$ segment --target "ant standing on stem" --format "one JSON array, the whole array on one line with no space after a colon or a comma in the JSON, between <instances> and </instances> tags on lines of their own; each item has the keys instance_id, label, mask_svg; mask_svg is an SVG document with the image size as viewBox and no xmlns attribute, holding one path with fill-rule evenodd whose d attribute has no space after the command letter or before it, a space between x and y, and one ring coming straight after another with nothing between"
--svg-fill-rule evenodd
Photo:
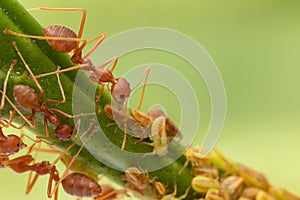
<instances>
[{"instance_id":1,"label":"ant standing on stem","mask_svg":"<svg viewBox=\"0 0 300 200\"><path fill-rule=\"evenodd\" d=\"M68 151L75 145L77 141L75 141L63 152L60 155L51 165L49 161L44 161L37 163L29 164L36 160L29 154L30 152L23 156L18 157L14 159L0 162L1 164L12 169L14 171L18 173L23 173L28 171L33 172L37 172L33 179L29 178L26 193L27 194L30 192L38 178L40 176L49 174L50 175L48 183L48 187L47 192L49 199L54 195L56 200L58 199L58 188L61 183L65 191L70 195L82 198L83 197L97 197L102 194L102 190L100 185L93 179L84 174L78 173L72 173L68 175L68 171L84 147L87 142L99 129L96 126L84 142L81 147L76 154L75 154L66 168L61 178L55 166ZM82 135L82 137L88 133L95 121L92 121L87 129ZM52 184L54 180L56 184L52 191ZM79 131L79 130L79 126L75 129Z\"/></svg>"},{"instance_id":2,"label":"ant standing on stem","mask_svg":"<svg viewBox=\"0 0 300 200\"><path fill-rule=\"evenodd\" d=\"M101 96L103 92L105 83L111 83L112 85L110 91L113 98L118 105L118 110L122 110L125 103L124 113L125 117L128 109L127 102L133 90L135 90L140 84L145 77L145 83L146 83L148 76L150 72L150 65L146 70L144 74L143 74L141 78L133 88L130 88L130 83L124 78L115 78L112 73L115 68L117 64L118 58L114 57L97 67L94 67L93 70L89 70L90 74L89 78L91 81L101 85L102 87L98 94L97 93L96 102L97 110L100 112L98 105ZM57 74L78 69L85 69L86 66L79 65L79 66L72 67L65 69L52 72L35 76L36 79L50 75ZM124 135L121 149L124 150L126 142L126 123L124 123ZM111 63L113 63L112 69L110 71L105 67Z\"/></svg>"},{"instance_id":3,"label":"ant standing on stem","mask_svg":"<svg viewBox=\"0 0 300 200\"><path fill-rule=\"evenodd\" d=\"M146 83L148 78L149 73L145 73L145 80L142 91L139 104L137 109L133 110L132 114L135 121L147 130L149 136L153 142L153 143L148 144L154 147L154 153L160 156L164 156L168 153L167 148L167 144L175 137L182 138L182 135L177 126L168 118L164 112L158 109L151 109L147 114L141 113L140 109L142 105L146 87ZM105 106L105 110L107 114L111 119L115 112L118 117L118 111L114 108L110 106ZM142 133L139 138L145 138L146 134ZM123 86L122 90L126 91L129 89ZM147 144L149 143L144 143Z\"/></svg>"},{"instance_id":4,"label":"ant standing on stem","mask_svg":"<svg viewBox=\"0 0 300 200\"><path fill-rule=\"evenodd\" d=\"M43 7L39 8L34 8L29 10L48 10L71 11L82 11L82 17L79 31L77 35L74 31L69 28L65 26L59 25L55 25L44 28L44 36L35 36L17 33L13 31L9 30L4 30L4 34L9 34L21 37L32 38L42 40L47 40L48 44L53 48L59 52L66 53L71 53L71 61L75 64L81 64L78 66L72 67L67 69L66 71L74 70L77 69L81 69L94 72L95 67L92 63L88 58L104 40L106 38L106 34L102 34L98 36L93 39L88 41L81 39L85 23L86 17L86 10L81 8L48 8ZM82 51L84 47L88 44L93 42L99 39L99 40L88 52L83 58L82 56ZM52 74L46 74L35 77L36 79ZM101 94L97 96L97 103L99 101ZM99 84L99 79L97 79L97 83ZM81 46L78 42L82 42ZM98 111L98 103L96 105ZM97 72L102 74L104 72ZM65 72L62 69L61 72Z\"/></svg>"},{"instance_id":5,"label":"ant standing on stem","mask_svg":"<svg viewBox=\"0 0 300 200\"><path fill-rule=\"evenodd\" d=\"M13 135L15 134L4 135L3 130L3 128L7 128L11 126L12 127L17 128L15 125L11 124L13 119L14 112L17 112L29 125L30 123L28 120L19 110L10 100L6 95L8 80L10 74L14 66L15 66L17 62L18 61L14 60L9 69L7 73L6 77L4 81L3 92L1 89L0 92L2 95L0 109L3 109L5 105L5 98L14 109L14 111L10 113L10 120L8 121L4 119L0 118L0 149L3 154L7 155L11 155L19 152L19 151L27 146L22 140L24 134L21 134L21 136Z\"/></svg>"},{"instance_id":6,"label":"ant standing on stem","mask_svg":"<svg viewBox=\"0 0 300 200\"><path fill-rule=\"evenodd\" d=\"M26 68L32 77L40 92L40 95L37 94L34 89L26 85L15 85L13 89L14 91L14 95L15 99L20 106L25 109L31 109L32 113L29 117L29 119L33 119L33 123L32 127L36 127L36 111L42 112L44 116L44 124L46 132L46 136L49 137L48 126L48 119L51 124L56 126L55 132L56 138L62 141L68 140L72 137L73 133L73 127L66 124L62 124L60 119L55 113L55 112L60 114L68 118L82 117L83 116L92 115L95 113L85 114L81 114L74 116L67 114L60 110L56 109L50 109L46 106L49 104L58 104L65 103L65 98L64 91L61 84L60 79L57 73L58 84L63 98L62 100L48 100L44 102L42 99L44 92L41 86L37 80L36 80L34 75L21 54L17 47L15 42L12 43ZM24 123L21 127L25 125Z\"/></svg>"},{"instance_id":7,"label":"ant standing on stem","mask_svg":"<svg viewBox=\"0 0 300 200\"><path fill-rule=\"evenodd\" d=\"M86 10L79 8L34 8L33 10L51 10L74 11L81 11L83 14L79 31L78 37L75 32L68 28L64 26L60 26L56 25L52 26L49 26L44 29L44 36L35 36L17 33L10 30L5 30L4 33L19 36L21 37L34 38L42 40L47 40L50 46L60 52L72 52L72 56L71 59L73 63L80 65L61 70L57 70L56 72L52 72L35 76L35 80L36 79L53 74L56 74L73 70L82 69L90 73L89 77L91 81L96 83L102 86L99 92L96 96L96 109L100 113L99 105L99 101L104 89L104 83L111 83L112 85L110 92L115 100L118 104L120 110L124 104L128 99L131 93L139 84L139 83L132 89L130 89L130 85L126 79L122 78L114 78L112 73L117 65L118 57L114 57L110 59L101 65L97 67L94 66L88 58L93 51L102 43L106 36L105 34L102 34L93 39L89 41L83 40L81 38L86 18ZM95 46L91 48L87 54L83 57L81 56L83 48L88 44L98 39L100 39ZM125 126L124 136L121 149L124 150L126 141L126 128ZM114 63L111 70L104 68L111 63ZM148 74L150 70L148 67L145 73ZM84 43L80 46L78 45L81 40ZM124 113L126 114L126 109Z\"/></svg>"},{"instance_id":8,"label":"ant standing on stem","mask_svg":"<svg viewBox=\"0 0 300 200\"><path fill-rule=\"evenodd\" d=\"M55 166L55 165L62 157L69 150L79 141L79 137L76 137L76 140L51 164L47 161L43 161L39 163L29 164L36 159L29 154L35 144L33 144L26 155L15 158L16 159L9 160L9 155L16 153L24 146L19 137L11 135L5 136L2 132L2 128L5 127L12 126L11 122L13 121L13 115L11 115L9 121L2 119L0 121L0 141L1 153L6 153L1 156L1 167L8 167L18 173L23 173L27 171L36 172L36 176L32 180L29 178L27 189L27 193L29 193L39 176L49 174L50 176L48 186L48 196L52 198L53 194L57 200L57 193L59 185L61 182L66 192L74 196L81 197L95 197L101 195L101 187L96 181L83 174L75 173L67 175L68 170L78 156L88 140L99 130L95 128L76 154L72 159L62 177L60 178ZM2 94L1 110L4 106L5 102L5 98L20 115L34 128L36 123L35 120L35 114L36 110L43 112L44 116L44 123L48 120L52 123L51 119L58 119L54 121L60 122L60 120L52 111L62 114L62 111L58 111L55 109L48 109L46 105L48 102L54 103L61 102L54 100L49 100L46 102L42 102L43 90L35 78L34 80L40 90L40 96L31 88L25 85L18 85L14 87L14 96L18 103L24 108L32 108L32 115L28 118L22 115L22 114L14 104L10 101L6 95L7 84L9 75L16 62L15 60L9 70L6 79L5 78L3 91L0 91ZM60 126L65 127L65 125L59 123L55 133L59 139L64 140L70 139L71 136L65 134L73 134L73 128L68 125L67 126L71 128L71 132L67 129L62 129L62 131L58 132ZM22 56L14 42L13 44L22 61L32 77L34 77L29 67ZM65 99L59 77L57 76L63 98ZM19 88L21 88L25 89L25 96L20 97L22 94ZM52 182L55 181L56 183L54 190L52 192ZM80 120L78 120L76 124L77 125L76 130L79 130ZM28 120L34 118L34 124L31 124ZM17 149L12 145L16 143L17 138ZM87 131L81 136L83 136L90 130L90 126ZM25 124L18 128L22 128ZM58 134L62 132L62 136ZM92 125L95 122L91 122Z\"/></svg>"},{"instance_id":9,"label":"ant standing on stem","mask_svg":"<svg viewBox=\"0 0 300 200\"><path fill-rule=\"evenodd\" d=\"M90 63L89 59L87 59L94 51L104 40L106 38L106 34L102 34L88 41L81 39L86 19L86 10L82 8L51 8L42 7L38 8L33 8L28 10L36 10L51 11L55 10L60 11L82 11L82 17L79 31L77 35L74 31L67 27L62 25L55 25L44 28L44 36L35 36L17 33L13 31L9 30L4 30L4 33L22 37L31 38L42 40L47 40L50 46L56 50L63 53L71 53L72 56L71 59L74 64L79 64ZM99 41L89 51L83 58L82 56L82 51L84 47L88 44L93 42L99 39ZM82 42L81 46L78 42Z\"/></svg>"}]
</instances>

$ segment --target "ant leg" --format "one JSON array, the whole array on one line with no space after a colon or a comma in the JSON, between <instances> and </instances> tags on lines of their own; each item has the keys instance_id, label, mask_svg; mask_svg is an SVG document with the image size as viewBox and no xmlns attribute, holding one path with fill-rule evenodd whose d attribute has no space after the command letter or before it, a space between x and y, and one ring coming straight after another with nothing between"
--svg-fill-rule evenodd
<instances>
[{"instance_id":1,"label":"ant leg","mask_svg":"<svg viewBox=\"0 0 300 200\"><path fill-rule=\"evenodd\" d=\"M17 61L18 60L13 60L13 62L10 67L7 73L5 80L4 79L3 93L0 106L0 109L4 109L3 108L5 104L5 99L7 87L7 83L8 83L9 76L14 66L16 65Z\"/></svg>"},{"instance_id":2,"label":"ant leg","mask_svg":"<svg viewBox=\"0 0 300 200\"><path fill-rule=\"evenodd\" d=\"M88 68L92 67L88 64L82 64L72 67L70 67L65 69L57 70L53 72L46 73L34 76L35 78L36 79L37 79L51 75L56 74L62 73L66 72L80 69ZM112 62L114 63L112 68L111 72L115 69L118 59L118 57L114 57L110 59L101 65L97 67L99 68L107 66L108 64Z\"/></svg>"},{"instance_id":3,"label":"ant leg","mask_svg":"<svg viewBox=\"0 0 300 200\"><path fill-rule=\"evenodd\" d=\"M44 116L44 124L46 135L46 137L49 137L48 126L48 122L47 117Z\"/></svg>"},{"instance_id":4,"label":"ant leg","mask_svg":"<svg viewBox=\"0 0 300 200\"><path fill-rule=\"evenodd\" d=\"M33 171L32 173L31 169L28 177L26 190L26 194L29 194L34 185L38 178L38 174L35 175L32 181L32 175ZM33 159L32 164L33 166L36 162L37 156L38 155L38 151L36 151ZM30 146L29 151L28 150L27 154L28 156L31 152L33 148L36 144L35 142L34 144ZM39 143L38 146L39 149L41 147L41 143Z\"/></svg>"},{"instance_id":5,"label":"ant leg","mask_svg":"<svg viewBox=\"0 0 300 200\"><path fill-rule=\"evenodd\" d=\"M37 180L39 176L38 174L35 174L34 178L32 180L32 175L33 171L32 173L31 169L28 177L26 190L26 194L29 194ZM39 151L37 150L35 150L35 154L32 163L33 161L32 165L34 165L36 161L37 157ZM26 155L29 155L34 148L34 147L36 144L35 142L29 149L29 150ZM37 149L41 149L41 144L40 142L37 148Z\"/></svg>"},{"instance_id":6,"label":"ant leg","mask_svg":"<svg viewBox=\"0 0 300 200\"><path fill-rule=\"evenodd\" d=\"M2 31L5 33L3 34L8 34L17 36L26 38L30 38L42 40L50 40L67 41L84 42L87 40L85 40L80 38L76 38L60 37L53 37L41 36L37 36L22 34L9 30L5 29L7 30Z\"/></svg>"},{"instance_id":7,"label":"ant leg","mask_svg":"<svg viewBox=\"0 0 300 200\"><path fill-rule=\"evenodd\" d=\"M142 92L140 99L139 106L138 104L137 110L140 110L140 108L142 104L143 100L146 87L147 80L149 76L150 70L151 70L150 66L148 66L141 78L133 88L132 91L138 87L144 78L145 78L143 87Z\"/></svg>"},{"instance_id":8,"label":"ant leg","mask_svg":"<svg viewBox=\"0 0 300 200\"><path fill-rule=\"evenodd\" d=\"M52 167L53 166L60 161L63 157L72 147L76 145L80 138L81 137L78 137L79 132L80 128L80 125L81 121L79 120L77 120L75 127L76 133L76 137L72 144L67 147L69 148L66 148L61 154L60 152L60 156L52 163ZM82 135L82 137L88 132L89 132L91 128L95 121L93 120L92 120L89 125L87 129Z\"/></svg>"},{"instance_id":9,"label":"ant leg","mask_svg":"<svg viewBox=\"0 0 300 200\"><path fill-rule=\"evenodd\" d=\"M58 187L62 181L67 175L67 174L70 169L70 168L75 161L82 150L86 144L97 131L99 131L99 127L96 127L89 135L83 143L82 145L76 154L75 154L70 162L66 168L63 174L57 183L54 189L50 195L50 197L52 197L54 193L58 190ZM82 137L88 133L86 132L90 131L88 130L86 131L85 131L81 137Z\"/></svg>"},{"instance_id":10,"label":"ant leg","mask_svg":"<svg viewBox=\"0 0 300 200\"><path fill-rule=\"evenodd\" d=\"M185 199L187 196L191 188L191 186L189 186L186 190L184 194L178 198L180 199L179 200ZM174 184L176 184L175 181ZM174 185L174 187L175 187L175 186Z\"/></svg>"},{"instance_id":11,"label":"ant leg","mask_svg":"<svg viewBox=\"0 0 300 200\"><path fill-rule=\"evenodd\" d=\"M58 171L57 171L55 166L54 165L51 169L48 184L47 194L50 199L53 195L54 193L54 199L57 200L58 200L58 185L59 187L58 181L60 180ZM56 183L55 186L56 190L52 191L52 185L53 179Z\"/></svg>"},{"instance_id":12,"label":"ant leg","mask_svg":"<svg viewBox=\"0 0 300 200\"><path fill-rule=\"evenodd\" d=\"M116 56L112 58L111 58L108 60L104 62L104 63L97 67L97 68L101 68L105 67L111 63L113 63L112 69L109 71L113 72L116 66L118 61L118 57Z\"/></svg>"},{"instance_id":13,"label":"ant leg","mask_svg":"<svg viewBox=\"0 0 300 200\"><path fill-rule=\"evenodd\" d=\"M59 75L60 74L56 74L57 76L58 84L61 92L62 98L62 100L48 100L47 99L46 104L60 104L65 103L66 100L64 90L62 86L61 81ZM60 69L60 68L58 65L57 71L61 70Z\"/></svg>"},{"instance_id":14,"label":"ant leg","mask_svg":"<svg viewBox=\"0 0 300 200\"><path fill-rule=\"evenodd\" d=\"M27 185L26 190L26 194L29 194L36 182L39 176L38 174L35 174L34 178L32 180L32 173L33 173L30 169L30 173L28 177ZM44 149L41 149L41 143L39 143L39 146L35 148L35 144L34 144L30 147L30 151L33 150L35 150L36 151L35 156L34 156L32 165L34 165L38 154L38 152L42 152L40 151ZM52 150L46 149L45 153L46 152L57 153L59 152L60 154L60 151L57 151L53 149ZM54 166L51 171L50 176L49 180L50 179L52 179L51 176L51 174L53 170L53 168L55 169L55 168ZM29 151L28 154L30 153ZM51 182L52 184L52 181Z\"/></svg>"},{"instance_id":15,"label":"ant leg","mask_svg":"<svg viewBox=\"0 0 300 200\"><path fill-rule=\"evenodd\" d=\"M81 11L82 13L82 17L80 27L78 34L78 38L81 38L85 23L86 19L86 10L82 8L54 8L40 7L36 7L38 8L32 8L27 10L30 11L34 10L51 11L55 10L60 11Z\"/></svg>"},{"instance_id":16,"label":"ant leg","mask_svg":"<svg viewBox=\"0 0 300 200\"><path fill-rule=\"evenodd\" d=\"M36 136L36 140L35 140L30 137L26 135L25 136L31 140L31 141L35 143L39 143L43 142L48 145L50 146L54 144L51 143L47 141L52 139L50 139L47 137L40 136ZM36 149L40 149L38 148L32 148L36 150ZM53 141L57 142L57 140L53 140ZM53 151L49 151L47 152L51 152Z\"/></svg>"},{"instance_id":17,"label":"ant leg","mask_svg":"<svg viewBox=\"0 0 300 200\"><path fill-rule=\"evenodd\" d=\"M127 102L126 100L125 111L123 112L124 116L124 131L123 140L121 148L122 152L125 148L125 147L127 136L127 129L126 118L127 110L129 109L128 106Z\"/></svg>"},{"instance_id":18,"label":"ant leg","mask_svg":"<svg viewBox=\"0 0 300 200\"><path fill-rule=\"evenodd\" d=\"M76 133L72 135L72 139L78 140L79 136L79 133L81 121L82 120L78 119L75 124L75 127ZM95 120L92 120L91 118L90 123L86 131L89 131L94 123L95 123Z\"/></svg>"},{"instance_id":19,"label":"ant leg","mask_svg":"<svg viewBox=\"0 0 300 200\"><path fill-rule=\"evenodd\" d=\"M27 70L33 78L33 80L37 86L40 92L40 99L42 99L44 92L41 86L38 82L37 79L34 78L34 75L30 68L21 54L17 46L15 41L11 43L13 44L13 45L18 54Z\"/></svg>"},{"instance_id":20,"label":"ant leg","mask_svg":"<svg viewBox=\"0 0 300 200\"><path fill-rule=\"evenodd\" d=\"M42 148L34 147L33 146L32 151L37 151L45 153L52 153L59 154L62 152L59 150L57 150L53 148L54 149Z\"/></svg>"},{"instance_id":21,"label":"ant leg","mask_svg":"<svg viewBox=\"0 0 300 200\"><path fill-rule=\"evenodd\" d=\"M95 115L94 111L93 113L83 113L76 115L71 115L64 112L60 110L56 109L50 109L50 111L52 111L62 115L66 117L71 119L81 117Z\"/></svg>"},{"instance_id":22,"label":"ant leg","mask_svg":"<svg viewBox=\"0 0 300 200\"><path fill-rule=\"evenodd\" d=\"M99 92L96 97L96 103L95 101L96 105L96 109L98 112L99 115L101 112L101 110L99 108L99 104L100 98L104 90L104 83L99 83L101 84L101 88Z\"/></svg>"},{"instance_id":23,"label":"ant leg","mask_svg":"<svg viewBox=\"0 0 300 200\"><path fill-rule=\"evenodd\" d=\"M121 148L122 152L125 148L125 147L127 136L126 125L126 121L124 124L124 131L123 140Z\"/></svg>"},{"instance_id":24,"label":"ant leg","mask_svg":"<svg viewBox=\"0 0 300 200\"><path fill-rule=\"evenodd\" d=\"M36 36L24 34L18 33L11 30L7 30L7 29L3 31L5 33L3 34L8 34L17 36L26 38L30 38L42 40L49 40L66 41L71 41L80 42L84 42L87 41L80 38L76 38L60 37L56 37L40 36Z\"/></svg>"},{"instance_id":25,"label":"ant leg","mask_svg":"<svg viewBox=\"0 0 300 200\"><path fill-rule=\"evenodd\" d=\"M107 35L106 34L102 34L96 37L91 40L87 41L85 45L89 44L89 43L93 42L98 39L100 40L86 53L86 54L83 58L83 59L87 58L97 49L99 45L103 42Z\"/></svg>"},{"instance_id":26,"label":"ant leg","mask_svg":"<svg viewBox=\"0 0 300 200\"><path fill-rule=\"evenodd\" d=\"M28 180L25 194L28 195L31 191L38 178L39 175L37 174L36 173L32 181L31 182L32 172L31 170L28 178Z\"/></svg>"},{"instance_id":27,"label":"ant leg","mask_svg":"<svg viewBox=\"0 0 300 200\"><path fill-rule=\"evenodd\" d=\"M178 171L178 175L180 175L184 169L188 166L189 162L190 161L186 160L182 168Z\"/></svg>"},{"instance_id":28,"label":"ant leg","mask_svg":"<svg viewBox=\"0 0 300 200\"><path fill-rule=\"evenodd\" d=\"M86 64L82 64L80 65L76 65L78 66L70 67L65 69L59 70L55 70L57 71L47 73L41 74L34 76L35 79L37 79L51 75L56 74L58 74L66 72L75 70L82 69L90 67L90 65Z\"/></svg>"},{"instance_id":29,"label":"ant leg","mask_svg":"<svg viewBox=\"0 0 300 200\"><path fill-rule=\"evenodd\" d=\"M0 130L1 132L1 128L5 127L6 128L10 127L9 126L9 122L7 120L1 119L0 118L0 123L1 127L0 125Z\"/></svg>"}]
</instances>

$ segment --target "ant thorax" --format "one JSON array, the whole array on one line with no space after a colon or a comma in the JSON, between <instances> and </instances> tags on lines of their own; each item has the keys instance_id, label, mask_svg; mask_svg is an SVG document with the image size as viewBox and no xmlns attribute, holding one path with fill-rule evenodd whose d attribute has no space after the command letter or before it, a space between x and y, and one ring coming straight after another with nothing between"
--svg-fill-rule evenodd
<instances>
[{"instance_id":1,"label":"ant thorax","mask_svg":"<svg viewBox=\"0 0 300 200\"><path fill-rule=\"evenodd\" d=\"M13 89L13 94L15 99L20 106L25 109L30 109L35 108L36 105L38 105L39 99L39 98L35 90L30 87L26 85L15 85Z\"/></svg>"},{"instance_id":2,"label":"ant thorax","mask_svg":"<svg viewBox=\"0 0 300 200\"><path fill-rule=\"evenodd\" d=\"M29 167L33 168L33 172L34 170L37 174L41 175L45 175L49 174L49 171L55 166L51 166L50 162L48 161L42 161L41 163L37 163Z\"/></svg>"},{"instance_id":3,"label":"ant thorax","mask_svg":"<svg viewBox=\"0 0 300 200\"><path fill-rule=\"evenodd\" d=\"M50 110L49 109L45 103L42 103L40 107L38 108L40 112L42 112L47 119L48 119L50 123L56 126L57 126L62 123L61 122L61 121L59 117Z\"/></svg>"},{"instance_id":4,"label":"ant thorax","mask_svg":"<svg viewBox=\"0 0 300 200\"><path fill-rule=\"evenodd\" d=\"M89 77L91 81L92 81L98 84L104 82L109 82L113 84L116 83L116 80L113 75L111 71L105 68L94 68L93 71L93 73L90 73Z\"/></svg>"},{"instance_id":5,"label":"ant thorax","mask_svg":"<svg viewBox=\"0 0 300 200\"><path fill-rule=\"evenodd\" d=\"M85 58L84 60L83 58L82 64L85 65L85 66L81 68L82 70L87 71L96 72L96 68L93 64L91 60L89 58Z\"/></svg>"}]
</instances>

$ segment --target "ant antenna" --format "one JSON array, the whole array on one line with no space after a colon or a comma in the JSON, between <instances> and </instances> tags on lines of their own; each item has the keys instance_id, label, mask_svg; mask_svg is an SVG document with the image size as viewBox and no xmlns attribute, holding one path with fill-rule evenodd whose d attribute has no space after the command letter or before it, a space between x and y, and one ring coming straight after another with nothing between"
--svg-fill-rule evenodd
<instances>
[{"instance_id":1,"label":"ant antenna","mask_svg":"<svg viewBox=\"0 0 300 200\"><path fill-rule=\"evenodd\" d=\"M149 76L149 75L151 68L152 67L148 66L145 71L143 75L137 83L131 90L135 90L141 83L144 78L145 78L143 87L141 96L139 104L137 110L140 110L140 108L142 104L143 100L146 87L146 83Z\"/></svg>"}]
</instances>

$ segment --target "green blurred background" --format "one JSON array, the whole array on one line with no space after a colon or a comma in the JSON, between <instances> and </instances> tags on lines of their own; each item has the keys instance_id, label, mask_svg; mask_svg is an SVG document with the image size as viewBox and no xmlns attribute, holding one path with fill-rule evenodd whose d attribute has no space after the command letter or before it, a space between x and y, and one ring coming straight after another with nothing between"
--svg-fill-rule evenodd
<instances>
[{"instance_id":1,"label":"green blurred background","mask_svg":"<svg viewBox=\"0 0 300 200\"><path fill-rule=\"evenodd\" d=\"M26 8L39 7L83 7L89 12L83 37L89 39L101 33L106 33L110 36L130 29L142 27L160 27L173 29L183 33L193 38L205 48L217 65L223 78L227 96L227 115L224 128L217 145L220 150L234 160L245 164L264 173L273 184L281 185L300 195L300 161L299 157L300 147L300 93L299 89L300 81L300 1L296 0L274 1L247 0L243 1L237 0L218 1L214 0L198 0L184 1L159 0L145 1L133 0L87 1L75 0L71 1L51 0L19 0ZM122 67L116 69L116 73L120 75L135 66L153 62L166 64L175 68L188 78L193 87L198 90L199 106L201 110L201 120L197 138L195 144L200 143L208 126L210 115L209 95L202 79L194 74L191 66L183 60L174 55L164 52L152 50L144 50L131 53L121 58L120 64ZM16 175L4 168L1 172L2 185L1 190L1 199L46 199L46 187L48 178L42 178L29 196L25 196L26 175ZM32 13L40 22L44 26L55 24L64 24L78 31L80 13L72 13L32 11ZM153 95L159 89L151 86L147 91L145 105L145 111L148 105L159 103L165 106L169 114L175 121L179 122L178 114L180 110L176 101L172 101L172 95L166 95L163 101ZM62 199L67 199L63 192L59 192ZM138 99L136 94L133 99Z\"/></svg>"}]
</instances>

